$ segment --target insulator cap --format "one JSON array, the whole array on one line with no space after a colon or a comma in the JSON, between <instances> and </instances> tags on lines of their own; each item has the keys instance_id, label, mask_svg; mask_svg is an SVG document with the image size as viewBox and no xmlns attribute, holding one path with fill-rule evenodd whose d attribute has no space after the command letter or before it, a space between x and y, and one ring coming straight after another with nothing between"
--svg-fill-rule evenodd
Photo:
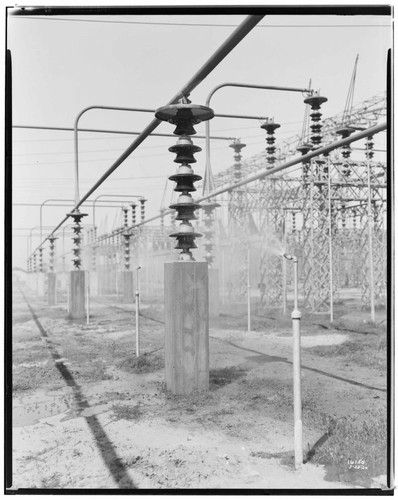
<instances>
[{"instance_id":1,"label":"insulator cap","mask_svg":"<svg viewBox=\"0 0 398 500\"><path fill-rule=\"evenodd\" d=\"M236 153L240 153L241 149L242 149L247 146L246 145L246 144L240 142L240 139L237 139L229 145L235 152Z\"/></svg>"},{"instance_id":2,"label":"insulator cap","mask_svg":"<svg viewBox=\"0 0 398 500\"><path fill-rule=\"evenodd\" d=\"M262 129L266 130L267 133L272 134L274 133L276 129L280 127L282 125L272 122L266 122L261 125L261 126Z\"/></svg>"},{"instance_id":3,"label":"insulator cap","mask_svg":"<svg viewBox=\"0 0 398 500\"><path fill-rule=\"evenodd\" d=\"M320 96L318 93L313 93L315 94L309 97L304 100L304 103L309 104L311 107L316 109L320 107L321 104L328 101L329 100L325 97Z\"/></svg>"},{"instance_id":4,"label":"insulator cap","mask_svg":"<svg viewBox=\"0 0 398 500\"><path fill-rule=\"evenodd\" d=\"M211 120L214 116L214 112L211 108L204 106L192 104L175 104L164 106L155 111L155 117L162 121L166 121L177 126L173 133L176 135L192 135L197 134L192 125L198 124L203 121Z\"/></svg>"},{"instance_id":5,"label":"insulator cap","mask_svg":"<svg viewBox=\"0 0 398 500\"><path fill-rule=\"evenodd\" d=\"M307 154L311 149L312 151L312 145L308 143L304 143L302 144L296 148L297 150L298 151L303 155Z\"/></svg>"},{"instance_id":6,"label":"insulator cap","mask_svg":"<svg viewBox=\"0 0 398 500\"><path fill-rule=\"evenodd\" d=\"M343 126L338 129L336 129L335 133L342 136L342 138L350 137L349 136L356 130L351 127L347 126Z\"/></svg>"}]
</instances>

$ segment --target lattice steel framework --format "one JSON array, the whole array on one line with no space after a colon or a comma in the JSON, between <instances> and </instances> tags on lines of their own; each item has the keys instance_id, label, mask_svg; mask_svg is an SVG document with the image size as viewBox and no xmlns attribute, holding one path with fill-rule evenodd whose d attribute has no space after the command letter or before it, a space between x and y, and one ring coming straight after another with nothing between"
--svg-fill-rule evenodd
<instances>
[{"instance_id":1,"label":"lattice steel framework","mask_svg":"<svg viewBox=\"0 0 398 500\"><path fill-rule=\"evenodd\" d=\"M250 184L244 189L230 191L228 215L232 221L245 221L248 213L253 214L259 228L261 243L261 257L259 273L262 305L281 305L284 281L282 260L275 252L273 240L283 242L288 251L301 256L301 281L305 306L312 311L327 311L330 307L331 297L338 298L338 290L345 287L354 288L360 286L363 308L369 307L371 287L370 276L370 263L373 267L373 291L376 307L385 304L386 292L386 206L387 178L386 163L373 161L373 153L362 153L364 160L359 159L361 153L356 153L353 160L345 149L331 152L329 157L316 157L308 164L294 172L287 171ZM350 125L359 128L372 125L386 114L385 94L366 101L352 110ZM341 115L323 121L324 144L338 139L336 132L341 120ZM266 166L266 154L244 161L240 170L243 177ZM235 174L233 167L214 177L215 186L220 187L233 181ZM278 155L278 161L285 159L287 155ZM373 246L370 261L369 244ZM370 174L368 183L367 171L368 166ZM285 282L291 278L285 275ZM294 231L292 221L295 217Z\"/></svg>"}]
</instances>

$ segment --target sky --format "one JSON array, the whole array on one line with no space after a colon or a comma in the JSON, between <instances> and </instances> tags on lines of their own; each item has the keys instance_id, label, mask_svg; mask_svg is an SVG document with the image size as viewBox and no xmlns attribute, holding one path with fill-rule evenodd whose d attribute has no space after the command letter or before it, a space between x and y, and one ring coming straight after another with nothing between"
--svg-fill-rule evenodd
<instances>
[{"instance_id":1,"label":"sky","mask_svg":"<svg viewBox=\"0 0 398 500\"><path fill-rule=\"evenodd\" d=\"M91 16L7 17L7 47L12 54L13 98L13 126L73 127L78 112L91 105L157 109L166 104L186 83L243 20L245 15L221 15ZM386 91L386 69L387 51L391 45L391 18L384 16L326 16L280 15L265 17L190 95L191 102L203 105L213 88L226 81L288 87L307 88L309 83L329 100L321 109L325 118L343 112L356 56L359 55L354 104ZM48 199L74 199L74 148L72 132L13 128L13 195L14 265L26 267L28 230L40 224L40 207L17 205L23 203L41 203ZM171 137L150 137L102 185L90 198L105 195L144 195L147 200L147 217L158 214L162 202L167 207L172 199L172 183L165 189L167 177L175 172L174 155L167 150L177 141ZM252 89L226 88L216 92L210 104L215 112L274 118L281 126L277 133L278 141L300 135L304 113L303 95L299 93ZM132 142L133 136L79 132L80 196L84 195ZM214 118L210 124L212 134L229 138L239 137L248 146L241 152L246 159L265 150L265 135L259 120ZM133 131L141 131L153 118L153 113L96 110L87 112L80 121L80 127ZM211 162L214 175L235 163L229 140L211 140ZM104 230L110 230L114 224L120 225L121 208L96 210L97 225ZM43 207L43 226L56 226L73 206L68 207ZM205 163L204 140L193 137L194 143L204 148L196 157L195 172L203 176ZM174 126L163 122L155 132L172 134ZM196 126L198 135L204 134L204 124ZM90 215L84 222L92 224L92 209ZM33 243L39 245L38 236Z\"/></svg>"}]
</instances>

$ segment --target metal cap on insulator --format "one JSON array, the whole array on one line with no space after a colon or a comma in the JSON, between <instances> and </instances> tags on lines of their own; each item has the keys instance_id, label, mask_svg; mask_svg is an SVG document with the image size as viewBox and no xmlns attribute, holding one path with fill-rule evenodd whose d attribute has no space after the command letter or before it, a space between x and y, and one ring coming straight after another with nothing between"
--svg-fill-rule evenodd
<instances>
[{"instance_id":1,"label":"metal cap on insulator","mask_svg":"<svg viewBox=\"0 0 398 500\"><path fill-rule=\"evenodd\" d=\"M308 154L307 153L312 150L313 146L309 143L303 143L296 148L302 155Z\"/></svg>"},{"instance_id":2,"label":"metal cap on insulator","mask_svg":"<svg viewBox=\"0 0 398 500\"><path fill-rule=\"evenodd\" d=\"M267 118L265 122L261 125L261 128L265 130L269 134L274 134L275 130L281 126L280 124L274 122L274 119L268 118L270 119Z\"/></svg>"},{"instance_id":3,"label":"metal cap on insulator","mask_svg":"<svg viewBox=\"0 0 398 500\"><path fill-rule=\"evenodd\" d=\"M211 120L214 116L214 111L209 107L187 103L179 103L177 104L167 105L156 110L155 115L156 118L176 125L176 129L172 132L176 135L194 135L196 132L192 125L198 124L203 121Z\"/></svg>"},{"instance_id":4,"label":"metal cap on insulator","mask_svg":"<svg viewBox=\"0 0 398 500\"><path fill-rule=\"evenodd\" d=\"M329 100L325 97L319 95L319 91L316 91L310 96L305 99L304 98L304 103L309 105L313 108L319 108L321 104L328 101Z\"/></svg>"},{"instance_id":5,"label":"metal cap on insulator","mask_svg":"<svg viewBox=\"0 0 398 500\"><path fill-rule=\"evenodd\" d=\"M242 149L247 146L245 145L247 144L242 143L240 139L241 138L237 138L228 146L231 147L236 153L240 153L241 149Z\"/></svg>"}]
</instances>

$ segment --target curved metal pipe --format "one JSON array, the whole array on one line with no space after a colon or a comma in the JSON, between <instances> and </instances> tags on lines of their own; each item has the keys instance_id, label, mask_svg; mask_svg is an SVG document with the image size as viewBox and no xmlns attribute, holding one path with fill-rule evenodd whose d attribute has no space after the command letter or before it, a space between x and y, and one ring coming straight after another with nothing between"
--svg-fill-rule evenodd
<instances>
[{"instance_id":1,"label":"curved metal pipe","mask_svg":"<svg viewBox=\"0 0 398 500\"><path fill-rule=\"evenodd\" d=\"M229 82L225 82L216 86L208 95L206 101L206 106L210 108L210 101L213 96L215 92L222 88L227 87L252 88L256 89L285 91L298 92L304 93L305 92L312 92L311 90L307 89L287 87L278 86L262 85L246 83ZM210 124L209 120L205 122L205 126L206 142L205 141L206 149L205 178L203 185L203 190L202 194L206 194L206 189L207 185L206 180L208 176L210 176L211 171L210 158ZM217 116L223 116L222 114ZM262 119L259 116L258 119Z\"/></svg>"}]
</instances>

